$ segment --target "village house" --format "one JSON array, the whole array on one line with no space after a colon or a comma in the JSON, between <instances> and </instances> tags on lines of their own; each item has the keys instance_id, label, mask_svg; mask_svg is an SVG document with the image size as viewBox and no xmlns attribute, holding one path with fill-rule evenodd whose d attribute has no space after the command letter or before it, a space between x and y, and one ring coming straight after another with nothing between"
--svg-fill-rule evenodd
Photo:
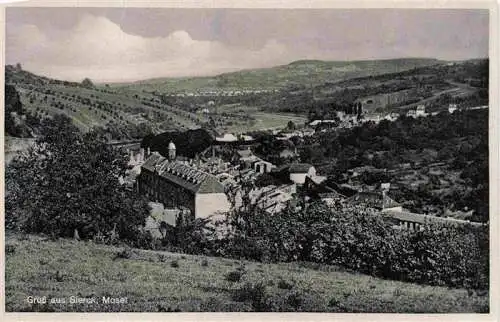
<instances>
[{"instance_id":1,"label":"village house","mask_svg":"<svg viewBox=\"0 0 500 322\"><path fill-rule=\"evenodd\" d=\"M417 117L416 110L412 110L414 109L410 110L409 110L406 115L408 117L416 118Z\"/></svg>"},{"instance_id":2,"label":"village house","mask_svg":"<svg viewBox=\"0 0 500 322\"><path fill-rule=\"evenodd\" d=\"M382 119L381 115L373 113L369 114L367 114L363 115L363 121L366 122L371 121L375 123L379 123Z\"/></svg>"},{"instance_id":3,"label":"village house","mask_svg":"<svg viewBox=\"0 0 500 322\"><path fill-rule=\"evenodd\" d=\"M399 118L399 114L397 113L389 113L391 114L387 114L384 118L384 119L393 122L391 121L395 121Z\"/></svg>"},{"instance_id":4,"label":"village house","mask_svg":"<svg viewBox=\"0 0 500 322\"><path fill-rule=\"evenodd\" d=\"M290 164L288 169L289 175L289 179L293 182L301 185L305 183L305 180L307 176L316 176L316 171L315 167L310 164L304 163L293 163L291 164Z\"/></svg>"},{"instance_id":5,"label":"village house","mask_svg":"<svg viewBox=\"0 0 500 322\"><path fill-rule=\"evenodd\" d=\"M271 163L267 161L261 160L257 161L253 164L253 169L254 169L256 173L267 173L271 172L272 169L276 167L276 166Z\"/></svg>"},{"instance_id":6,"label":"village house","mask_svg":"<svg viewBox=\"0 0 500 322\"><path fill-rule=\"evenodd\" d=\"M175 145L171 142L169 145L169 154L168 158L164 158L158 153L153 153L145 162L141 168L141 172L138 178L138 190L152 201L159 202L163 204L166 208L185 208L189 210L192 218L206 218L221 212L227 212L230 208L230 204L224 191L224 187L215 176L197 169L193 167L175 160Z\"/></svg>"},{"instance_id":7,"label":"village house","mask_svg":"<svg viewBox=\"0 0 500 322\"><path fill-rule=\"evenodd\" d=\"M402 206L398 203L392 199L385 193L374 192L368 191L361 191L347 199L346 198L346 202L351 205L358 206L362 206L376 209L382 211L390 211L388 210L397 211L402 211Z\"/></svg>"},{"instance_id":8,"label":"village house","mask_svg":"<svg viewBox=\"0 0 500 322\"><path fill-rule=\"evenodd\" d=\"M427 116L425 105L418 105L416 109L415 115L418 117L422 117Z\"/></svg>"},{"instance_id":9,"label":"village house","mask_svg":"<svg viewBox=\"0 0 500 322\"><path fill-rule=\"evenodd\" d=\"M332 123L334 124L338 122L335 120L314 120L308 124L310 125L308 126L315 127L321 124L326 123Z\"/></svg>"},{"instance_id":10,"label":"village house","mask_svg":"<svg viewBox=\"0 0 500 322\"><path fill-rule=\"evenodd\" d=\"M261 160L261 159L254 155L250 148L246 148L248 149L235 150L234 154L232 159L233 163L237 163L241 165L244 168L251 168L254 163Z\"/></svg>"},{"instance_id":11,"label":"village house","mask_svg":"<svg viewBox=\"0 0 500 322\"><path fill-rule=\"evenodd\" d=\"M130 155L129 157L129 161L127 165L132 167L143 164L145 160L144 148L141 148L139 152L133 150L129 150Z\"/></svg>"},{"instance_id":12,"label":"village house","mask_svg":"<svg viewBox=\"0 0 500 322\"><path fill-rule=\"evenodd\" d=\"M316 176L316 169L311 164L303 163L292 163L290 164L283 165L272 170L272 175L279 180L283 182L292 182L302 186L305 182L307 177L311 177Z\"/></svg>"},{"instance_id":13,"label":"village house","mask_svg":"<svg viewBox=\"0 0 500 322\"><path fill-rule=\"evenodd\" d=\"M216 141L221 142L234 142L238 141L238 138L234 135L230 133L226 133L221 137L216 137Z\"/></svg>"},{"instance_id":14,"label":"village house","mask_svg":"<svg viewBox=\"0 0 500 322\"><path fill-rule=\"evenodd\" d=\"M457 105L455 104L449 104L448 108L448 112L451 114L455 112L457 109Z\"/></svg>"}]
</instances>

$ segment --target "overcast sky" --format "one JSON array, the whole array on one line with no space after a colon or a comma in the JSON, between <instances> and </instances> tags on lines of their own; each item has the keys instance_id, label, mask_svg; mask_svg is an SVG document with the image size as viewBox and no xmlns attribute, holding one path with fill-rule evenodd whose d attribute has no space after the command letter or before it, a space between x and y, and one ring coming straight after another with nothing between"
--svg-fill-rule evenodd
<instances>
[{"instance_id":1,"label":"overcast sky","mask_svg":"<svg viewBox=\"0 0 500 322\"><path fill-rule=\"evenodd\" d=\"M6 8L6 64L21 63L24 69L54 78L79 81L86 77L103 82L136 80L157 77L169 77L217 74L241 69L267 67L284 64L300 59L345 60L376 59L408 57L429 57L450 60L487 57L489 21L487 10L411 9L360 9L356 10L336 9L307 10L301 9L187 9L99 8Z\"/></svg>"}]
</instances>

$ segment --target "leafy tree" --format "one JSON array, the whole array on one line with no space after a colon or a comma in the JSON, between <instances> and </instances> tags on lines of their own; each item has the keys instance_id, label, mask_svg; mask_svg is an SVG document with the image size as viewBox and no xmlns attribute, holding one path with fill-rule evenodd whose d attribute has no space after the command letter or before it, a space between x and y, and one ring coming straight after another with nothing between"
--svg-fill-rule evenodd
<instances>
[{"instance_id":1,"label":"leafy tree","mask_svg":"<svg viewBox=\"0 0 500 322\"><path fill-rule=\"evenodd\" d=\"M22 105L19 94L14 86L10 85L5 85L5 132L10 135L18 137L30 137L30 129L22 120L21 116L26 114L26 112Z\"/></svg>"},{"instance_id":2,"label":"leafy tree","mask_svg":"<svg viewBox=\"0 0 500 322\"><path fill-rule=\"evenodd\" d=\"M85 78L82 82L82 86L88 88L93 88L94 86L93 82L88 78Z\"/></svg>"},{"instance_id":3,"label":"leafy tree","mask_svg":"<svg viewBox=\"0 0 500 322\"><path fill-rule=\"evenodd\" d=\"M42 120L42 135L27 153L13 161L6 169L6 227L34 233L43 233L65 237L73 236L74 230L77 229L81 238L91 238L97 235L118 234L121 239L133 241L139 233L139 226L144 224L148 211L146 201L119 184L119 177L124 174L126 167L126 157L109 145L105 144L105 139L98 132L92 132L82 135L67 116L57 115L52 119Z\"/></svg>"},{"instance_id":4,"label":"leafy tree","mask_svg":"<svg viewBox=\"0 0 500 322\"><path fill-rule=\"evenodd\" d=\"M258 187L263 187L271 185L280 185L281 183L280 181L275 178L275 177L268 173L263 173L256 178L255 185Z\"/></svg>"}]
</instances>

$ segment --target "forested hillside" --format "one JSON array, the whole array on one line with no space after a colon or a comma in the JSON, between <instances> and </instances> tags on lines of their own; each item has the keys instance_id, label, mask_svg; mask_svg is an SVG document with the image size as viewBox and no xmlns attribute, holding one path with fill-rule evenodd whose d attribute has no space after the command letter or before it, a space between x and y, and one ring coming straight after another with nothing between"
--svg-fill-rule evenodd
<instances>
[{"instance_id":1,"label":"forested hillside","mask_svg":"<svg viewBox=\"0 0 500 322\"><path fill-rule=\"evenodd\" d=\"M372 122L365 123L361 126L336 132L322 133L304 140L301 155L302 161L319 165L319 169L325 174L333 176L337 180L342 180L343 175L349 169L364 166L371 166L382 171L366 174L361 181L367 184L381 182L392 182L395 194L401 202L408 202L407 206L416 211L442 212L447 208L460 210L468 206L476 211L473 220L488 221L489 179L488 110L474 110L453 113L444 112L437 115L416 119L403 116L394 122L382 121L378 125ZM431 204L434 208L428 209Z\"/></svg>"}]
</instances>

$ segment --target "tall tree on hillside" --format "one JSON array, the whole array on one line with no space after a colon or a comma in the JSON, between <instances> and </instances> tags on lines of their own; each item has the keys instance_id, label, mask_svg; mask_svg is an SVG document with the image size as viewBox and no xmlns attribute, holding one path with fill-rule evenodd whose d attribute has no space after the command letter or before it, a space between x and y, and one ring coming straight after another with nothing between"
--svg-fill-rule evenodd
<instances>
[{"instance_id":1,"label":"tall tree on hillside","mask_svg":"<svg viewBox=\"0 0 500 322\"><path fill-rule=\"evenodd\" d=\"M25 113L20 98L19 94L14 86L10 85L5 85L5 108L4 112L5 118L5 130L6 134L17 137L30 137L30 129L21 121L22 117Z\"/></svg>"},{"instance_id":2,"label":"tall tree on hillside","mask_svg":"<svg viewBox=\"0 0 500 322\"><path fill-rule=\"evenodd\" d=\"M56 236L71 237L76 229L82 239L91 238L99 234L104 235L112 231L115 226L121 240L134 240L138 233L138 227L144 224L148 212L146 201L119 184L119 176L123 175L126 164L126 157L112 147L105 144L105 140L99 133L93 132L82 135L66 116L56 115L53 120L44 120L42 136L34 147L25 155L12 162L6 169L6 227L17 228L27 232L52 234Z\"/></svg>"},{"instance_id":3,"label":"tall tree on hillside","mask_svg":"<svg viewBox=\"0 0 500 322\"><path fill-rule=\"evenodd\" d=\"M93 88L94 86L93 82L88 78L85 78L82 82L82 86L88 88Z\"/></svg>"}]
</instances>

